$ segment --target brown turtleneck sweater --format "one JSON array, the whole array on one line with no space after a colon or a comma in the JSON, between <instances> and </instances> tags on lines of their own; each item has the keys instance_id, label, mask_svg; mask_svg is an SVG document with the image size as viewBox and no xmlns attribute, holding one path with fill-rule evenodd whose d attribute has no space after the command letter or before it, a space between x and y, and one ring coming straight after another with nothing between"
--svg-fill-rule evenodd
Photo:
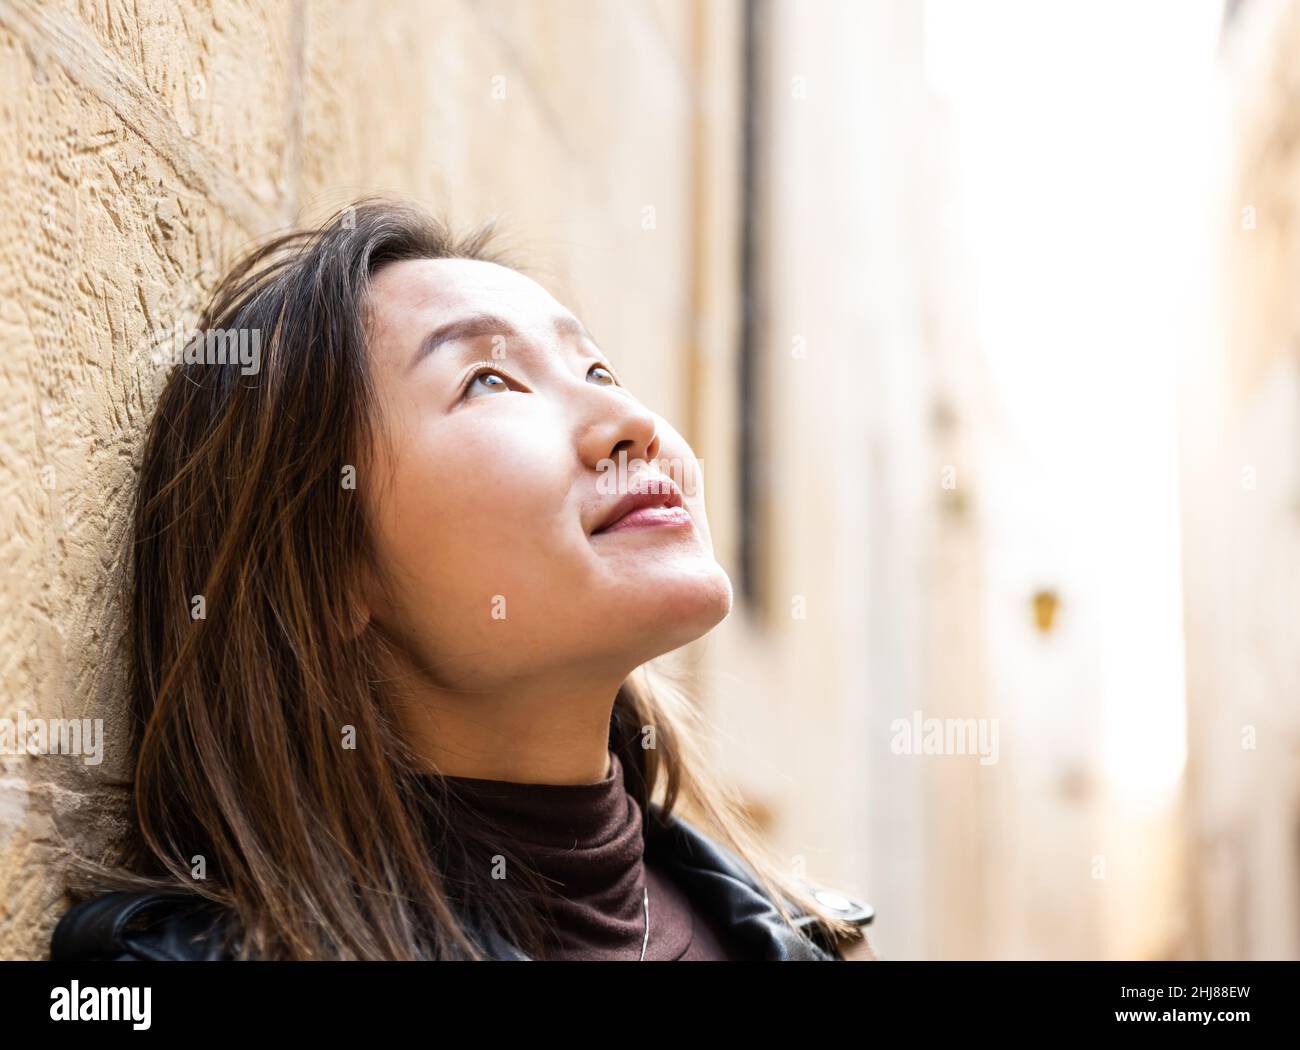
<instances>
[{"instance_id":1,"label":"brown turtleneck sweater","mask_svg":"<svg viewBox=\"0 0 1300 1050\"><path fill-rule=\"evenodd\" d=\"M626 792L620 758L611 750L609 774L599 782L577 785L538 784L464 777L445 777L451 800L469 804L509 836L511 850L549 881L555 895L550 906L553 929L548 934L543 957L548 960L639 961L647 924L642 889L649 893L649 936L644 961L734 960L742 958L726 930L698 910L663 869L645 861L641 806Z\"/></svg>"}]
</instances>

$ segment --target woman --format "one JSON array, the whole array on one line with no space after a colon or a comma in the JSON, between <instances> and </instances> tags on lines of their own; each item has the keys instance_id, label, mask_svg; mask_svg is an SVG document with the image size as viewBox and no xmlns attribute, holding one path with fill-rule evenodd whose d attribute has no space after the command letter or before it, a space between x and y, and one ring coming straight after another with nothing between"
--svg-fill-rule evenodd
<instances>
[{"instance_id":1,"label":"woman","mask_svg":"<svg viewBox=\"0 0 1300 1050\"><path fill-rule=\"evenodd\" d=\"M137 500L130 612L135 830L118 865L77 864L99 894L65 915L54 935L53 958L470 959L839 959L842 938L860 937L871 908L784 874L765 856L734 795L709 775L692 709L675 691L651 687L648 662L705 634L730 612L731 584L713 556L694 455L681 436L631 394L580 322L490 244L491 226L461 236L409 205L371 199L347 209L321 228L282 236L251 254L220 285L189 351L166 383L144 449ZM259 354L221 353L235 338Z\"/></svg>"}]
</instances>

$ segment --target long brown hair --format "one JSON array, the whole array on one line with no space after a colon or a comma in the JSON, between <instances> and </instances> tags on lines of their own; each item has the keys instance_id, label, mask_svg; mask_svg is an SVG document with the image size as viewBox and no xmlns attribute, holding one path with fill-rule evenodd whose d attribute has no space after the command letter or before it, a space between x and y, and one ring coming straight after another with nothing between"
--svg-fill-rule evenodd
<instances>
[{"instance_id":1,"label":"long brown hair","mask_svg":"<svg viewBox=\"0 0 1300 1050\"><path fill-rule=\"evenodd\" d=\"M373 564L372 538L347 471L363 476L362 454L376 428L367 356L368 280L386 263L415 258L471 258L524 268L493 245L493 222L462 234L410 204L368 197L316 228L280 235L245 256L223 279L197 326L200 333L259 333L261 362L181 360L167 380L145 441L138 479L129 593L131 746L135 822L114 864L75 858L71 875L86 888L186 892L206 898L237 915L230 949L241 958L320 959L482 958L483 952L459 921L470 914L538 957L544 920L529 872L513 887L470 864L447 876L455 858L493 830L446 808L445 785L412 755L381 689L384 644L373 629L355 630L352 604L363 566ZM851 932L769 856L735 793L711 775L702 743L708 729L683 691L652 684L649 664L628 677L616 697L609 744L622 761L627 788L642 803L682 808L750 864L788 921L787 901L815 915L834 933ZM656 746L643 748L643 728L653 726Z\"/></svg>"}]
</instances>

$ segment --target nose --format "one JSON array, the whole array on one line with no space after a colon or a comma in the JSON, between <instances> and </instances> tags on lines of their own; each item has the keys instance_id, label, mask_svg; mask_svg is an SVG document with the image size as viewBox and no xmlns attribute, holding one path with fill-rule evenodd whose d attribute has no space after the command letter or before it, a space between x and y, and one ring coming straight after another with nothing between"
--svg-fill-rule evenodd
<instances>
[{"instance_id":1,"label":"nose","mask_svg":"<svg viewBox=\"0 0 1300 1050\"><path fill-rule=\"evenodd\" d=\"M620 457L625 455L627 465L637 460L651 461L658 457L661 443L655 415L627 392L587 385L594 392L587 406L587 415L582 424L578 442L580 455L585 465L597 471L619 465Z\"/></svg>"}]
</instances>

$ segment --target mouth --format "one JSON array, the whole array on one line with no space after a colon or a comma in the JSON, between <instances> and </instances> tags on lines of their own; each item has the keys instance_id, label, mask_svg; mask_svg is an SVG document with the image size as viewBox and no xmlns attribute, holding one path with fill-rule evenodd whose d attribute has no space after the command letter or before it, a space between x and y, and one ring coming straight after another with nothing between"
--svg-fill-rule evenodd
<instances>
[{"instance_id":1,"label":"mouth","mask_svg":"<svg viewBox=\"0 0 1300 1050\"><path fill-rule=\"evenodd\" d=\"M592 536L637 529L687 526L692 524L692 519L685 507L680 489L669 477L663 476L643 484L640 491L625 495L616 502L597 527L591 531Z\"/></svg>"}]
</instances>

